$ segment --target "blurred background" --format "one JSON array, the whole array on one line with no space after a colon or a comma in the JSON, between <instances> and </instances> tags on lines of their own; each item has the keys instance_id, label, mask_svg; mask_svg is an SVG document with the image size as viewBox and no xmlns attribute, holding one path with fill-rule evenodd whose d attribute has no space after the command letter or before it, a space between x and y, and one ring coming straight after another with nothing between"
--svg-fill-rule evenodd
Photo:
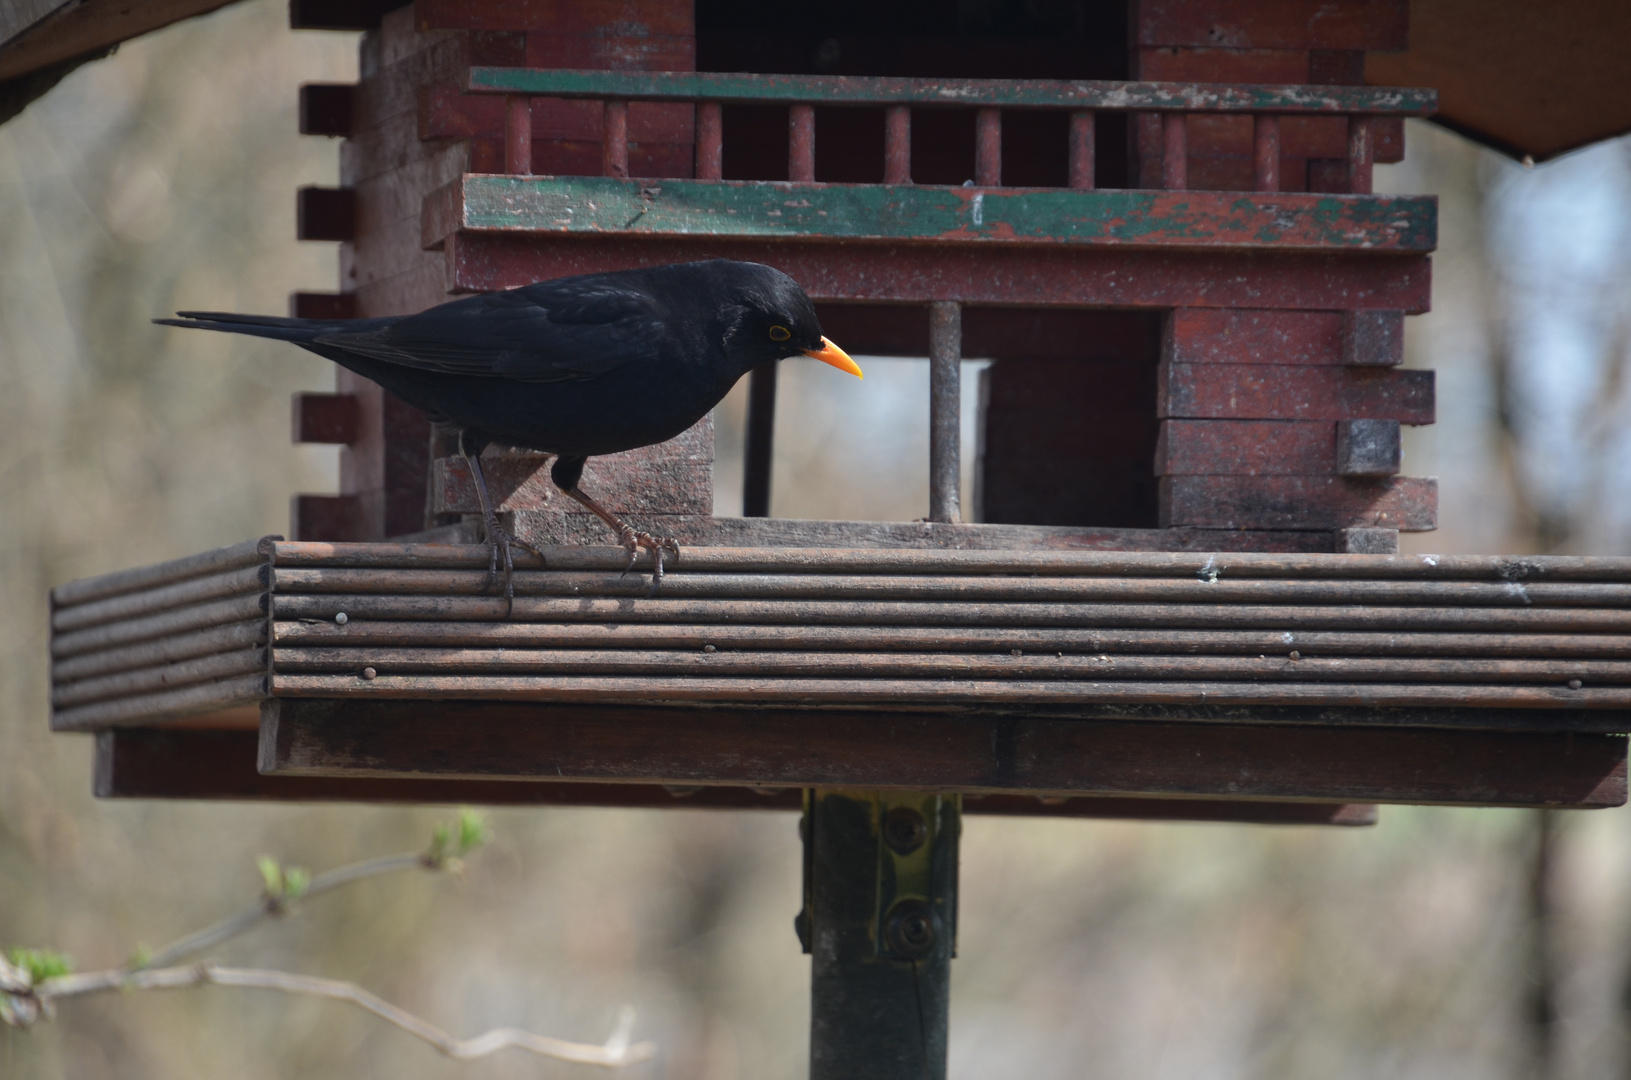
<instances>
[{"instance_id":1,"label":"blurred background","mask_svg":"<svg viewBox=\"0 0 1631 1080\"><path fill-rule=\"evenodd\" d=\"M147 320L181 307L283 313L290 290L334 288L334 246L294 241L294 188L338 181L336 144L296 135L296 85L355 79L356 35L289 32L282 0L251 0L136 41L76 73L0 130L0 945L62 948L83 968L110 966L214 920L257 894L259 853L315 869L424 844L444 808L94 802L89 739L47 732L46 589L62 582L286 529L289 493L335 489L336 450L289 443L289 393L333 388L328 363L274 343L153 328ZM951 1024L953 1077L1631 1078L1631 819L1625 810L1550 816L1516 811L1385 808L1378 827L1359 830L969 819ZM793 814L543 809L493 812L494 841L456 878L412 874L368 881L221 948L220 959L354 980L461 1036L504 1025L599 1042L625 1002L662 1052L631 1077L777 1080L805 1075L809 972L791 928L799 903L799 848ZM1413 121L1404 164L1378 168L1378 189L1441 196L1433 313L1407 321L1408 363L1438 370L1439 424L1408 435L1405 472L1441 478L1440 531L1404 538L1410 551L1631 554L1631 145L1611 143L1529 169ZM226 988L78 999L29 1033L0 1028L0 1077L571 1077L588 1071L511 1052L463 1066L348 1006ZM912 519L927 512L927 362L868 359L865 384L789 362L782 376L773 512L780 516ZM740 510L741 388L719 408L719 513Z\"/></svg>"}]
</instances>

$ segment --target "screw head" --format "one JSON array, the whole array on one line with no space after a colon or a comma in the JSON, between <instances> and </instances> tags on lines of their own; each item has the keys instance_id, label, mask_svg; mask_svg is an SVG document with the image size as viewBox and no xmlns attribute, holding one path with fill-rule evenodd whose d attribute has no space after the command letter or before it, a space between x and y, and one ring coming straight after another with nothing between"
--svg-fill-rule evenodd
<instances>
[{"instance_id":1,"label":"screw head","mask_svg":"<svg viewBox=\"0 0 1631 1080\"><path fill-rule=\"evenodd\" d=\"M334 617L334 621L337 625L344 626L349 622L348 615L344 612L338 612Z\"/></svg>"},{"instance_id":2,"label":"screw head","mask_svg":"<svg viewBox=\"0 0 1631 1080\"><path fill-rule=\"evenodd\" d=\"M938 931L934 913L924 901L916 899L907 899L896 903L891 910L886 921L886 939L891 950L898 954L911 957L923 957L933 950L938 938Z\"/></svg>"},{"instance_id":3,"label":"screw head","mask_svg":"<svg viewBox=\"0 0 1631 1080\"><path fill-rule=\"evenodd\" d=\"M927 826L920 812L908 807L896 807L886 813L883 820L883 837L886 844L897 853L905 855L919 848L927 838Z\"/></svg>"},{"instance_id":4,"label":"screw head","mask_svg":"<svg viewBox=\"0 0 1631 1080\"><path fill-rule=\"evenodd\" d=\"M371 666L362 669L361 674L362 679L367 680L373 680L377 675L376 669Z\"/></svg>"}]
</instances>

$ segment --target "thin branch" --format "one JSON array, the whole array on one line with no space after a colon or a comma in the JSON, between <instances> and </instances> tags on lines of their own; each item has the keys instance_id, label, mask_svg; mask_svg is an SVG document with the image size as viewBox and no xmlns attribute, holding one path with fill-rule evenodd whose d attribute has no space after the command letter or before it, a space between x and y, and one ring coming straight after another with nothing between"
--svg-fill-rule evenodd
<instances>
[{"instance_id":1,"label":"thin branch","mask_svg":"<svg viewBox=\"0 0 1631 1080\"><path fill-rule=\"evenodd\" d=\"M567 1041L512 1028L498 1028L470 1039L459 1040L353 983L264 969L232 968L203 964L179 967L152 968L134 972L113 970L55 977L33 987L33 996L48 1014L56 999L112 990L174 989L209 983L217 985L264 989L351 1002L436 1047L440 1052L459 1060L472 1060L512 1046L555 1059L610 1068L624 1067L652 1059L656 1048L651 1041L630 1044L635 1012L625 1006L610 1037L601 1045Z\"/></svg>"},{"instance_id":2,"label":"thin branch","mask_svg":"<svg viewBox=\"0 0 1631 1080\"><path fill-rule=\"evenodd\" d=\"M131 971L169 966L183 958L211 948L251 928L262 920L286 915L291 902L283 897L267 897L212 926L179 939L125 969ZM336 868L313 877L300 898L304 899L368 877L410 868L440 869L441 862L424 853L412 852L366 860Z\"/></svg>"}]
</instances>

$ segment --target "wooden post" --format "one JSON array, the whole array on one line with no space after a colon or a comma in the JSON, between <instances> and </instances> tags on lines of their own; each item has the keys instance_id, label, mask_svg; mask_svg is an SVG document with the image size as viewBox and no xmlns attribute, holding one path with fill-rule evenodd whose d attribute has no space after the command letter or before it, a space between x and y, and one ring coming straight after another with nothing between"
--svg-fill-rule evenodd
<instances>
[{"instance_id":1,"label":"wooden post","mask_svg":"<svg viewBox=\"0 0 1631 1080\"><path fill-rule=\"evenodd\" d=\"M1349 118L1347 175L1349 194L1372 194L1372 162L1371 117L1355 115Z\"/></svg>"},{"instance_id":2,"label":"wooden post","mask_svg":"<svg viewBox=\"0 0 1631 1080\"><path fill-rule=\"evenodd\" d=\"M1001 111L993 108L978 109L976 120L976 169L975 184L980 187L995 187L1001 185L1002 143Z\"/></svg>"},{"instance_id":3,"label":"wooden post","mask_svg":"<svg viewBox=\"0 0 1631 1080\"><path fill-rule=\"evenodd\" d=\"M779 362L771 362L753 370L749 377L749 397L747 413L747 433L744 460L743 517L768 517L770 504L774 429Z\"/></svg>"},{"instance_id":4,"label":"wooden post","mask_svg":"<svg viewBox=\"0 0 1631 1080\"><path fill-rule=\"evenodd\" d=\"M930 305L930 521L950 523L960 521L960 373L962 346L961 306L955 302L935 302Z\"/></svg>"},{"instance_id":5,"label":"wooden post","mask_svg":"<svg viewBox=\"0 0 1631 1080\"><path fill-rule=\"evenodd\" d=\"M911 163L910 108L906 106L890 106L885 111L885 184L911 184Z\"/></svg>"},{"instance_id":6,"label":"wooden post","mask_svg":"<svg viewBox=\"0 0 1631 1080\"><path fill-rule=\"evenodd\" d=\"M1254 189L1261 192L1278 192L1280 188L1280 159L1281 155L1279 117L1274 115L1257 115L1254 119Z\"/></svg>"},{"instance_id":7,"label":"wooden post","mask_svg":"<svg viewBox=\"0 0 1631 1080\"><path fill-rule=\"evenodd\" d=\"M812 183L815 179L815 139L813 105L793 105L790 109L789 154L789 180L793 182Z\"/></svg>"},{"instance_id":8,"label":"wooden post","mask_svg":"<svg viewBox=\"0 0 1631 1080\"><path fill-rule=\"evenodd\" d=\"M700 180L719 180L723 178L722 159L722 105L717 102L698 103L696 119L696 144L695 177Z\"/></svg>"},{"instance_id":9,"label":"wooden post","mask_svg":"<svg viewBox=\"0 0 1631 1080\"><path fill-rule=\"evenodd\" d=\"M609 100L604 103L603 148L603 174L608 177L625 178L629 176L627 123L628 117L628 105L627 101Z\"/></svg>"},{"instance_id":10,"label":"wooden post","mask_svg":"<svg viewBox=\"0 0 1631 1080\"><path fill-rule=\"evenodd\" d=\"M1162 187L1169 190L1187 190L1187 113L1172 112L1162 114L1163 153L1162 160Z\"/></svg>"},{"instance_id":11,"label":"wooden post","mask_svg":"<svg viewBox=\"0 0 1631 1080\"><path fill-rule=\"evenodd\" d=\"M1084 110L1071 112L1069 152L1069 185L1072 189L1089 190L1095 187L1096 148L1095 143L1095 114L1091 111Z\"/></svg>"},{"instance_id":12,"label":"wooden post","mask_svg":"<svg viewBox=\"0 0 1631 1080\"><path fill-rule=\"evenodd\" d=\"M530 175L532 171L532 141L531 98L525 95L512 95L507 98L506 109L505 148L505 172L510 175Z\"/></svg>"},{"instance_id":13,"label":"wooden post","mask_svg":"<svg viewBox=\"0 0 1631 1080\"><path fill-rule=\"evenodd\" d=\"M812 958L811 1080L942 1080L946 1073L950 961L955 949L958 845L960 834L960 796L918 792L815 789L807 791L801 831L805 845L805 906L797 921L801 940Z\"/></svg>"}]
</instances>

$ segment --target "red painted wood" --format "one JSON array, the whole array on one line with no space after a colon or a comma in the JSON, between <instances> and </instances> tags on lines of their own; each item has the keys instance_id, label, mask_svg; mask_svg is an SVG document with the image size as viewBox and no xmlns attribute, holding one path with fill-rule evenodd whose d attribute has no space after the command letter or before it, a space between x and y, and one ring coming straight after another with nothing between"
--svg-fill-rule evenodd
<instances>
[{"instance_id":1,"label":"red painted wood","mask_svg":"<svg viewBox=\"0 0 1631 1080\"><path fill-rule=\"evenodd\" d=\"M1270 115L1254 117L1253 146L1254 190L1266 192L1277 192L1281 190L1280 172L1281 168L1281 145L1279 125L1279 117Z\"/></svg>"},{"instance_id":2,"label":"red painted wood","mask_svg":"<svg viewBox=\"0 0 1631 1080\"><path fill-rule=\"evenodd\" d=\"M304 84L299 89L299 130L301 134L341 137L352 134L353 100L357 87L352 84Z\"/></svg>"},{"instance_id":3,"label":"red painted wood","mask_svg":"<svg viewBox=\"0 0 1631 1080\"><path fill-rule=\"evenodd\" d=\"M292 442L343 445L355 442L361 427L360 404L356 396L349 394L329 394L303 392L292 395Z\"/></svg>"},{"instance_id":4,"label":"red painted wood","mask_svg":"<svg viewBox=\"0 0 1631 1080\"><path fill-rule=\"evenodd\" d=\"M1312 49L1402 51L1407 47L1408 0L1182 0L1143 0L1135 9L1133 39L1138 46L1210 47L1236 49Z\"/></svg>"},{"instance_id":5,"label":"red painted wood","mask_svg":"<svg viewBox=\"0 0 1631 1080\"><path fill-rule=\"evenodd\" d=\"M297 494L291 498L291 536L298 540L346 542L370 539L369 530L364 519L360 498L355 494L329 495Z\"/></svg>"},{"instance_id":6,"label":"red painted wood","mask_svg":"<svg viewBox=\"0 0 1631 1080\"><path fill-rule=\"evenodd\" d=\"M1344 363L1342 327L1342 314L1334 311L1291 311L1179 308L1170 313L1165 329L1164 358L1175 363L1283 364L1312 365Z\"/></svg>"},{"instance_id":7,"label":"red painted wood","mask_svg":"<svg viewBox=\"0 0 1631 1080\"><path fill-rule=\"evenodd\" d=\"M721 106L717 103L701 103L696 108L696 140L695 175L697 179L718 180L723 178L722 140L723 136Z\"/></svg>"},{"instance_id":8,"label":"red painted wood","mask_svg":"<svg viewBox=\"0 0 1631 1080\"><path fill-rule=\"evenodd\" d=\"M1171 47L1133 49L1135 78L1146 81L1241 83L1296 85L1308 83L1309 60L1307 51L1299 49L1260 49Z\"/></svg>"},{"instance_id":9,"label":"red painted wood","mask_svg":"<svg viewBox=\"0 0 1631 1080\"><path fill-rule=\"evenodd\" d=\"M1434 373L1430 371L1320 366L1316 365L1163 364L1158 404L1159 416L1175 418L1336 420L1347 418L1395 419L1415 426L1434 422Z\"/></svg>"},{"instance_id":10,"label":"red painted wood","mask_svg":"<svg viewBox=\"0 0 1631 1080\"><path fill-rule=\"evenodd\" d=\"M1222 529L1332 529L1362 527L1391 528L1403 531L1427 531L1436 527L1437 481L1430 478L1394 477L1371 479L1310 476L1179 476L1164 476L1159 480L1160 526L1165 528L1183 526Z\"/></svg>"},{"instance_id":11,"label":"red painted wood","mask_svg":"<svg viewBox=\"0 0 1631 1080\"><path fill-rule=\"evenodd\" d=\"M1347 191L1353 194L1370 194L1372 190L1372 155L1371 122L1368 117L1349 117L1347 168Z\"/></svg>"},{"instance_id":12,"label":"red painted wood","mask_svg":"<svg viewBox=\"0 0 1631 1080\"><path fill-rule=\"evenodd\" d=\"M1203 476L1306 475L1329 476L1335 472L1336 423L1325 421L1167 420L1162 421L1155 454L1155 474L1164 476L1185 475Z\"/></svg>"},{"instance_id":13,"label":"red painted wood","mask_svg":"<svg viewBox=\"0 0 1631 1080\"><path fill-rule=\"evenodd\" d=\"M963 307L962 355L970 359L1114 360L1155 355L1160 335L1160 316L1153 312L1073 308ZM816 308L825 334L855 354L922 357L929 353L928 327L920 308L895 305L820 303Z\"/></svg>"},{"instance_id":14,"label":"red painted wood","mask_svg":"<svg viewBox=\"0 0 1631 1080\"><path fill-rule=\"evenodd\" d=\"M260 736L256 730L182 729L120 729L96 734L95 796L101 798L311 801L485 805L630 807L666 809L800 810L803 789L736 786L668 786L624 783L595 784L558 781L462 780L356 777L262 776L255 767ZM1361 826L1375 823L1377 809L1371 805L1211 799L1068 798L992 794L967 798L964 814Z\"/></svg>"},{"instance_id":15,"label":"red painted wood","mask_svg":"<svg viewBox=\"0 0 1631 1080\"><path fill-rule=\"evenodd\" d=\"M506 99L504 170L508 175L528 175L532 173L533 156L531 98L520 95L513 95Z\"/></svg>"},{"instance_id":16,"label":"red painted wood","mask_svg":"<svg viewBox=\"0 0 1631 1080\"><path fill-rule=\"evenodd\" d=\"M542 246L531 237L496 234L455 234L447 239L452 284L455 289L485 291L521 286L543 278L717 257L770 263L790 274L817 300L911 301L958 300L979 303L1171 308L1177 306L1340 310L1378 308L1418 312L1427 308L1430 281L1428 260L1423 256L1236 255L1109 250L1064 251L1039 245L1032 248L989 247L974 251L938 246L802 242L797 245L704 239L554 239Z\"/></svg>"},{"instance_id":17,"label":"red painted wood","mask_svg":"<svg viewBox=\"0 0 1631 1080\"><path fill-rule=\"evenodd\" d=\"M979 187L996 187L1002 185L1002 112L998 109L979 109L976 114L976 145L975 184Z\"/></svg>"},{"instance_id":18,"label":"red painted wood","mask_svg":"<svg viewBox=\"0 0 1631 1080\"><path fill-rule=\"evenodd\" d=\"M348 188L326 188L306 185L297 191L297 238L301 240L328 241L347 241L355 238L357 212L355 192Z\"/></svg>"},{"instance_id":19,"label":"red painted wood","mask_svg":"<svg viewBox=\"0 0 1631 1080\"><path fill-rule=\"evenodd\" d=\"M591 39L611 27L628 36L690 36L693 32L692 4L672 0L417 0L414 6L419 30L446 29L524 30L559 35L572 35Z\"/></svg>"},{"instance_id":20,"label":"red painted wood","mask_svg":"<svg viewBox=\"0 0 1631 1080\"><path fill-rule=\"evenodd\" d=\"M1095 188L1096 156L1095 115L1091 110L1072 112L1070 121L1069 168L1069 186L1074 189L1086 190Z\"/></svg>"},{"instance_id":21,"label":"red painted wood","mask_svg":"<svg viewBox=\"0 0 1631 1080\"><path fill-rule=\"evenodd\" d=\"M546 68L603 68L653 70L693 70L695 65L695 43L691 37L588 36L529 33L527 37L527 66Z\"/></svg>"},{"instance_id":22,"label":"red painted wood","mask_svg":"<svg viewBox=\"0 0 1631 1080\"><path fill-rule=\"evenodd\" d=\"M813 183L815 179L815 119L813 107L808 105L795 105L789 108L789 137L788 180L795 183Z\"/></svg>"},{"instance_id":23,"label":"red painted wood","mask_svg":"<svg viewBox=\"0 0 1631 1080\"><path fill-rule=\"evenodd\" d=\"M905 106L893 106L885 109L885 157L884 182L890 184L911 184L911 109Z\"/></svg>"},{"instance_id":24,"label":"red painted wood","mask_svg":"<svg viewBox=\"0 0 1631 1080\"><path fill-rule=\"evenodd\" d=\"M628 120L629 106L626 101L606 101L603 106L602 153L602 174L610 177L627 179L630 174Z\"/></svg>"},{"instance_id":25,"label":"red painted wood","mask_svg":"<svg viewBox=\"0 0 1631 1080\"><path fill-rule=\"evenodd\" d=\"M290 316L297 318L326 319L348 319L357 317L357 298L355 293L320 293L303 291L290 294Z\"/></svg>"},{"instance_id":26,"label":"red painted wood","mask_svg":"<svg viewBox=\"0 0 1631 1080\"><path fill-rule=\"evenodd\" d=\"M1185 190L1188 186L1188 164L1187 133L1189 116L1179 113L1162 114L1162 133L1163 141L1161 175L1163 188L1170 190Z\"/></svg>"},{"instance_id":27,"label":"red painted wood","mask_svg":"<svg viewBox=\"0 0 1631 1080\"><path fill-rule=\"evenodd\" d=\"M607 709L487 703L281 701L263 715L259 765L265 774L439 778L497 778L752 784L1147 795L1209 795L1475 804L1611 806L1625 802L1626 736L1271 724L1066 720L810 710L723 710Z\"/></svg>"}]
</instances>

